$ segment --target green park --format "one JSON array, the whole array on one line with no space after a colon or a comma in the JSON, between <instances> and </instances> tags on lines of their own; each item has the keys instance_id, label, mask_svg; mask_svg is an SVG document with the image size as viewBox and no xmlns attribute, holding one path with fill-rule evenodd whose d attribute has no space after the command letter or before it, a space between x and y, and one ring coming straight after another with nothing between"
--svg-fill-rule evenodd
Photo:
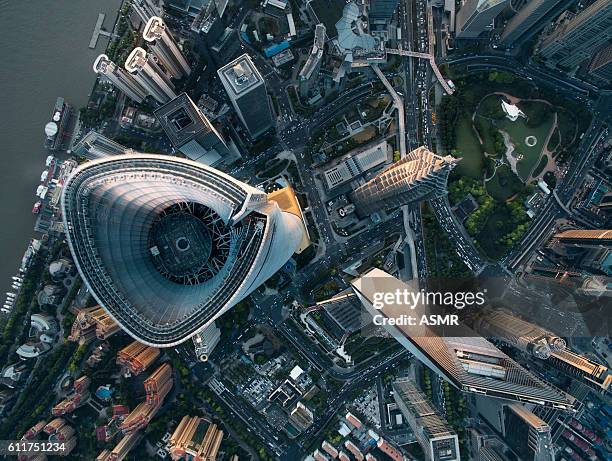
<instances>
[{"instance_id":1,"label":"green park","mask_svg":"<svg viewBox=\"0 0 612 461\"><path fill-rule=\"evenodd\" d=\"M449 178L449 199L452 206L459 206L466 199L476 204L464 220L463 224L483 255L497 261L516 243L527 229L530 221L525 204L527 198L535 192L537 180L544 180L553 189L561 167L570 155L590 119L583 108L561 99L555 94L548 94L528 81L509 73L496 71L462 75L459 69L452 69L453 78L458 90L453 96L443 96L437 114L439 134L444 151L462 159Z\"/></svg>"}]
</instances>

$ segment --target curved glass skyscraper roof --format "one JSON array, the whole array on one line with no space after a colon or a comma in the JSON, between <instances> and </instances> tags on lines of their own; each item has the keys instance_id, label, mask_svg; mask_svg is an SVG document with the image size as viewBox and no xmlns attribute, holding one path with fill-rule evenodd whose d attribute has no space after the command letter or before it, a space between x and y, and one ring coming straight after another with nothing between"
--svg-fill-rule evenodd
<instances>
[{"instance_id":1,"label":"curved glass skyscraper roof","mask_svg":"<svg viewBox=\"0 0 612 461\"><path fill-rule=\"evenodd\" d=\"M135 338L150 345L167 346L178 344L204 328L271 276L289 259L301 240L301 222L296 216L281 211L276 203L268 200L266 194L221 172L194 162L157 155L128 155L87 163L76 171L65 185L62 204L69 244L80 272L95 298L122 327Z\"/></svg>"}]
</instances>

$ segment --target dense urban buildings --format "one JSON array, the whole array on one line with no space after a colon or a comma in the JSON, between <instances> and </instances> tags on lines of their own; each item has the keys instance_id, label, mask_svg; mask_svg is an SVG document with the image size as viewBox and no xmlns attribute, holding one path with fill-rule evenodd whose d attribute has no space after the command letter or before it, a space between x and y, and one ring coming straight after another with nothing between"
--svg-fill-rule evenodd
<instances>
[{"instance_id":1,"label":"dense urban buildings","mask_svg":"<svg viewBox=\"0 0 612 461\"><path fill-rule=\"evenodd\" d=\"M356 294L370 313L392 320L383 324L396 340L417 357L421 362L452 385L465 392L472 392L497 398L532 403L570 411L579 405L575 398L552 386L529 372L489 342L465 327L458 327L456 333L462 336L440 336L428 326L419 323L415 327L405 323L395 326L392 322L402 318L404 306L397 304L388 304L379 309L374 308L374 292L393 292L410 288L401 281L379 269L372 269L351 283ZM411 311L417 318L428 313L427 306L420 305Z\"/></svg>"},{"instance_id":2,"label":"dense urban buildings","mask_svg":"<svg viewBox=\"0 0 612 461\"><path fill-rule=\"evenodd\" d=\"M607 0L597 0L583 10L574 15L567 13L561 17L550 31L542 36L537 47L537 54L545 61L546 65L570 70L574 69L586 60L591 58L603 47L608 45L612 35L612 4Z\"/></svg>"},{"instance_id":3,"label":"dense urban buildings","mask_svg":"<svg viewBox=\"0 0 612 461\"><path fill-rule=\"evenodd\" d=\"M180 343L202 330L274 274L291 256L298 247L303 235L301 219L293 214L282 211L276 202L268 200L266 194L219 171L192 162L155 155L130 155L87 164L73 174L64 187L63 210L71 248L80 272L101 306L133 337L149 345L166 347ZM162 312L156 307L162 302L166 307ZM128 183L123 180L127 174L131 179Z\"/></svg>"},{"instance_id":4,"label":"dense urban buildings","mask_svg":"<svg viewBox=\"0 0 612 461\"><path fill-rule=\"evenodd\" d=\"M274 127L274 118L268 96L265 81L248 54L244 54L219 69L218 74L230 100L240 120L252 138L256 139Z\"/></svg>"},{"instance_id":5,"label":"dense urban buildings","mask_svg":"<svg viewBox=\"0 0 612 461\"><path fill-rule=\"evenodd\" d=\"M149 460L238 461L248 459L306 461L576 461L612 459L610 390L612 361L607 309L612 299L612 42L609 0L257 0L121 0L116 4L56 1L53 8L37 9L34 2L10 2L10 14L1 14L3 60L2 169L4 303L0 310L0 440L63 443L64 453L18 455L21 461L61 457L100 461ZM95 81L88 94L81 86L94 56Z\"/></svg>"},{"instance_id":6,"label":"dense urban buildings","mask_svg":"<svg viewBox=\"0 0 612 461\"><path fill-rule=\"evenodd\" d=\"M517 47L534 37L542 30L566 7L571 3L571 0L529 0L508 22L504 28L500 41L506 46L511 47Z\"/></svg>"}]
</instances>

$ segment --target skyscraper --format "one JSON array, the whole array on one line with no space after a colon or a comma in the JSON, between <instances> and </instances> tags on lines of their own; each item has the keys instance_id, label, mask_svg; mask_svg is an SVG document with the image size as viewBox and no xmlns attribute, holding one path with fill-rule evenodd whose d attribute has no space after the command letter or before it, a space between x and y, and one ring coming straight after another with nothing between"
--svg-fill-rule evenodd
<instances>
[{"instance_id":1,"label":"skyscraper","mask_svg":"<svg viewBox=\"0 0 612 461\"><path fill-rule=\"evenodd\" d=\"M515 401L527 402L573 412L578 402L571 396L555 388L527 371L489 342L466 327L457 326L443 336L425 324L410 325L402 321L402 316L408 309L411 317L418 319L430 312L426 305L416 305L413 310L402 304L386 304L379 309L375 308L375 293L387 293L419 291L410 287L394 277L378 269L373 269L351 282L353 289L366 308L387 331L422 363L459 390ZM401 321L399 325L390 323L388 319L394 322Z\"/></svg>"},{"instance_id":2,"label":"skyscraper","mask_svg":"<svg viewBox=\"0 0 612 461\"><path fill-rule=\"evenodd\" d=\"M515 451L521 461L554 461L554 449L551 434L551 430L550 426L524 406L519 404L504 405L504 437L509 446Z\"/></svg>"},{"instance_id":3,"label":"skyscraper","mask_svg":"<svg viewBox=\"0 0 612 461\"><path fill-rule=\"evenodd\" d=\"M109 59L107 55L101 54L95 59L93 66L93 70L98 74L118 88L122 92L131 99L139 103L143 101L146 97L148 95L147 90L128 73L123 69L119 67Z\"/></svg>"},{"instance_id":4,"label":"skyscraper","mask_svg":"<svg viewBox=\"0 0 612 461\"><path fill-rule=\"evenodd\" d=\"M160 103L165 103L176 96L173 86L169 79L164 72L159 66L155 57L148 53L142 48L136 47L130 54L126 60L125 68L133 77L154 99Z\"/></svg>"},{"instance_id":5,"label":"skyscraper","mask_svg":"<svg viewBox=\"0 0 612 461\"><path fill-rule=\"evenodd\" d=\"M184 416L174 431L168 442L168 449L173 460L188 459L195 461L215 461L224 435L223 431L216 425L200 417Z\"/></svg>"},{"instance_id":6,"label":"skyscraper","mask_svg":"<svg viewBox=\"0 0 612 461\"><path fill-rule=\"evenodd\" d=\"M589 248L612 248L612 230L596 230L598 229L588 230L575 229L573 230L567 230L554 235L554 239L566 245Z\"/></svg>"},{"instance_id":7,"label":"skyscraper","mask_svg":"<svg viewBox=\"0 0 612 461\"><path fill-rule=\"evenodd\" d=\"M221 334L220 330L217 326L215 321L200 332L191 337L194 344L196 356L201 362L207 362L210 355L220 340Z\"/></svg>"},{"instance_id":8,"label":"skyscraper","mask_svg":"<svg viewBox=\"0 0 612 461\"><path fill-rule=\"evenodd\" d=\"M599 83L608 84L612 82L612 46L611 44L597 53L589 65L588 70L588 75L590 76ZM603 208L601 204L599 205Z\"/></svg>"},{"instance_id":9,"label":"skyscraper","mask_svg":"<svg viewBox=\"0 0 612 461\"><path fill-rule=\"evenodd\" d=\"M317 24L315 31L315 36L313 45L307 60L300 71L298 79L300 95L302 98L306 98L315 84L320 70L324 51L326 32L326 28L324 24Z\"/></svg>"},{"instance_id":10,"label":"skyscraper","mask_svg":"<svg viewBox=\"0 0 612 461\"><path fill-rule=\"evenodd\" d=\"M63 218L69 244L78 269L86 285L98 302L121 327L137 340L152 346L168 347L181 343L207 327L281 268L302 242L304 224L299 216L281 210L277 202L269 199L265 193L212 168L188 160L156 155L129 155L88 162L75 171L65 183L62 199Z\"/></svg>"},{"instance_id":11,"label":"skyscraper","mask_svg":"<svg viewBox=\"0 0 612 461\"><path fill-rule=\"evenodd\" d=\"M375 212L438 197L445 194L448 175L458 160L450 156L442 157L432 153L424 147L419 147L411 152L403 159L395 163L372 179L356 189L350 195L350 201L354 204L357 214L361 216L367 216Z\"/></svg>"},{"instance_id":12,"label":"skyscraper","mask_svg":"<svg viewBox=\"0 0 612 461\"><path fill-rule=\"evenodd\" d=\"M495 19L508 4L510 0L466 0L462 5L456 16L456 37L460 39L474 39L478 38L485 33L492 30Z\"/></svg>"},{"instance_id":13,"label":"skyscraper","mask_svg":"<svg viewBox=\"0 0 612 461\"><path fill-rule=\"evenodd\" d=\"M598 0L574 16L569 15L558 23L550 32L542 36L536 48L536 53L545 60L548 66L569 69L575 68L588 59L592 57L604 46L608 44L612 38L612 3L608 0Z\"/></svg>"},{"instance_id":14,"label":"skyscraper","mask_svg":"<svg viewBox=\"0 0 612 461\"><path fill-rule=\"evenodd\" d=\"M414 385L410 379L400 378L392 383L394 400L411 428L425 455L425 461L460 461L460 455L458 437L454 430L449 427L447 422L437 413L427 399Z\"/></svg>"},{"instance_id":15,"label":"skyscraper","mask_svg":"<svg viewBox=\"0 0 612 461\"><path fill-rule=\"evenodd\" d=\"M213 126L203 113L185 93L181 94L153 112L155 116L166 133L174 147L192 160L211 166L216 166L224 164L230 164L241 157L234 145L230 147L223 137Z\"/></svg>"},{"instance_id":16,"label":"skyscraper","mask_svg":"<svg viewBox=\"0 0 612 461\"><path fill-rule=\"evenodd\" d=\"M501 43L507 46L518 47L541 31L545 27L566 7L570 4L572 0L528 0L527 4L519 10L517 14L509 20L501 36Z\"/></svg>"},{"instance_id":17,"label":"skyscraper","mask_svg":"<svg viewBox=\"0 0 612 461\"><path fill-rule=\"evenodd\" d=\"M538 326L528 322L518 317L499 310L487 310L481 317L478 322L478 332L484 336L491 337L501 340L523 351L531 354L540 359L548 359L551 355L552 351L559 351L565 349L566 345L565 340L550 332Z\"/></svg>"},{"instance_id":18,"label":"skyscraper","mask_svg":"<svg viewBox=\"0 0 612 461\"><path fill-rule=\"evenodd\" d=\"M191 69L163 20L163 19L157 16L153 16L148 21L143 31L143 38L148 43L151 50L166 70L173 78L178 79L187 76L191 73Z\"/></svg>"},{"instance_id":19,"label":"skyscraper","mask_svg":"<svg viewBox=\"0 0 612 461\"><path fill-rule=\"evenodd\" d=\"M274 126L273 116L267 93L265 82L248 54L244 54L224 66L217 71L223 85L239 118L253 139L258 138Z\"/></svg>"},{"instance_id":20,"label":"skyscraper","mask_svg":"<svg viewBox=\"0 0 612 461\"><path fill-rule=\"evenodd\" d=\"M368 18L371 30L378 30L376 29L386 28L389 24L398 6L399 0L370 0Z\"/></svg>"}]
</instances>

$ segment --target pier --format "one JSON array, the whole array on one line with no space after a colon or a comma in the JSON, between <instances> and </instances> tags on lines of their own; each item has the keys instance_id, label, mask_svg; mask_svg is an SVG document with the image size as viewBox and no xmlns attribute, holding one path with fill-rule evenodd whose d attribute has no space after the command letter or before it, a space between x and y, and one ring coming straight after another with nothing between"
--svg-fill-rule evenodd
<instances>
[{"instance_id":1,"label":"pier","mask_svg":"<svg viewBox=\"0 0 612 461\"><path fill-rule=\"evenodd\" d=\"M93 33L89 43L89 48L94 49L96 48L98 39L100 35L110 37L113 35L109 32L102 30L102 26L105 18L105 13L99 13L96 23L94 27Z\"/></svg>"}]
</instances>

